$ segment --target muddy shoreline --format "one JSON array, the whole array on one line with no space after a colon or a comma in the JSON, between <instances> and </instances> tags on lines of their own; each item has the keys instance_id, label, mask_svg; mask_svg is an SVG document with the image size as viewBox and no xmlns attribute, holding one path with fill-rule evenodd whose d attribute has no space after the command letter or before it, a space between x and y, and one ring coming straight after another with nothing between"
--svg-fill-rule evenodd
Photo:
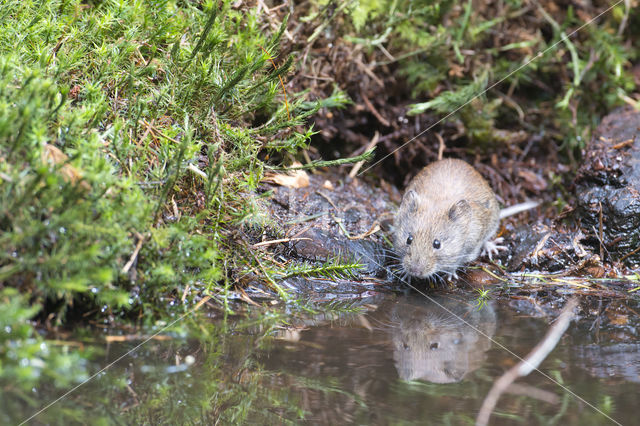
<instances>
[{"instance_id":1,"label":"muddy shoreline","mask_svg":"<svg viewBox=\"0 0 640 426\"><path fill-rule=\"evenodd\" d=\"M640 149L640 113L623 107L605 118L584 152L585 162L571 181L570 191L577 195L560 209L552 198L556 193L549 190L544 178L532 170L516 172L521 178L516 187L536 189L536 198L542 201L541 207L503 220L499 233L510 249L492 261L482 258L463 268L458 281L440 282L402 281L393 270L393 248L390 242L393 216L401 197L401 190L388 182L370 176L348 177L349 168L296 173L303 178L293 181L278 179L282 174L272 174L261 187L274 232L282 241L271 244L268 235L256 236L252 243L268 254L286 262L320 264L336 259L357 262L363 266L355 276L330 279L293 276L283 280L283 287L316 300L368 297L375 293L402 292L414 287L421 291L471 291L488 288L494 296L514 300L517 305L525 297L536 305L549 305L548 298L560 302L570 294L611 299L635 298L638 281L633 272L638 266L638 231L636 206L640 206L640 183L636 156ZM249 294L271 293L257 278L246 287ZM495 185L497 169L482 165L476 168ZM499 200L511 200L510 189L499 183L495 186Z\"/></svg>"}]
</instances>

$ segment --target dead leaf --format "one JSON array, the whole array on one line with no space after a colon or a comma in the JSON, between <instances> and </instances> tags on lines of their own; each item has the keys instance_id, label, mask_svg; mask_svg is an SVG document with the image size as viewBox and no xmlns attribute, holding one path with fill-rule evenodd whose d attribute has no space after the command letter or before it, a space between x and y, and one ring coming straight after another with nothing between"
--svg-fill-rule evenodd
<instances>
[{"instance_id":1,"label":"dead leaf","mask_svg":"<svg viewBox=\"0 0 640 426\"><path fill-rule=\"evenodd\" d=\"M523 186L524 188L533 192L539 192L544 191L547 187L546 181L535 173L529 170L519 170L518 175L523 181Z\"/></svg>"},{"instance_id":2,"label":"dead leaf","mask_svg":"<svg viewBox=\"0 0 640 426\"><path fill-rule=\"evenodd\" d=\"M464 77L464 69L463 67L456 64L451 64L448 73L450 77Z\"/></svg>"},{"instance_id":3,"label":"dead leaf","mask_svg":"<svg viewBox=\"0 0 640 426\"><path fill-rule=\"evenodd\" d=\"M63 164L60 168L60 172L66 181L78 184L83 188L87 190L91 189L90 185L82 179L82 173L74 166L68 163L68 156L61 151L60 149L53 145L45 143L43 152L42 153L42 160L51 164L58 165Z\"/></svg>"},{"instance_id":4,"label":"dead leaf","mask_svg":"<svg viewBox=\"0 0 640 426\"><path fill-rule=\"evenodd\" d=\"M308 174L303 170L297 170L286 173L288 174L269 172L265 173L265 175L262 180L264 182L274 183L274 184L291 188L301 188L309 186L309 182L310 183ZM294 163L294 166L299 165L299 164Z\"/></svg>"}]
</instances>

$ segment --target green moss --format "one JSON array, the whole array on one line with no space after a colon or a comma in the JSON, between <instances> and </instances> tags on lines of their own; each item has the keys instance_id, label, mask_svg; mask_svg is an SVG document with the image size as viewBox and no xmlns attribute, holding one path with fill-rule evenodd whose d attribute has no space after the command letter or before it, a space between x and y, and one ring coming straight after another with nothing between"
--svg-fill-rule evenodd
<instances>
[{"instance_id":1,"label":"green moss","mask_svg":"<svg viewBox=\"0 0 640 426\"><path fill-rule=\"evenodd\" d=\"M383 64L397 64L397 74L405 79L411 96L419 102L409 106L410 114L434 113L449 120L458 120L464 124L471 147L480 146L484 148L502 145L504 131L514 124L529 131L544 131L561 146L561 152L571 158L583 147L590 136L591 129L603 114L628 100L635 87L630 69L631 62L639 53L633 47L638 36L632 12L622 35L617 34L627 9L621 4L587 26L586 19L606 10L607 4L578 15L572 7L548 13L541 7L528 11L522 8L522 1L508 1L499 6L489 3L386 0L352 1L344 11L325 7L326 1L315 2L318 15L337 34L368 49L371 61L384 59ZM373 50L382 45L395 59L387 60L387 56ZM478 94L482 94L476 102L461 107ZM343 19L333 16L342 13ZM496 109L496 102L504 104Z\"/></svg>"},{"instance_id":2,"label":"green moss","mask_svg":"<svg viewBox=\"0 0 640 426\"><path fill-rule=\"evenodd\" d=\"M0 258L0 289L25 296L0 298L0 309L5 309L7 324L16 324L28 318L47 318L55 325L63 324L71 313L135 318L147 325L177 309L183 312L207 291L228 289L221 270L237 250L225 230L236 228L252 205L239 193L250 193L259 183L265 166L256 156L263 149L294 152L307 145L313 131L304 126L308 117L321 107L345 100L339 91L331 100L308 103L305 93L287 93L288 106L280 79L293 70L293 57L280 56L278 51L286 20L274 31L266 30L260 10L234 6L232 1L88 2L77 0L43 2L14 0L5 2L0 10ZM0 381L18 374L37 377L32 371L20 372L18 359L0 350ZM12 337L15 345L42 344L30 325L25 325L21 335ZM18 385L28 390L33 381L23 379ZM78 362L76 371L83 372L83 364Z\"/></svg>"}]
</instances>

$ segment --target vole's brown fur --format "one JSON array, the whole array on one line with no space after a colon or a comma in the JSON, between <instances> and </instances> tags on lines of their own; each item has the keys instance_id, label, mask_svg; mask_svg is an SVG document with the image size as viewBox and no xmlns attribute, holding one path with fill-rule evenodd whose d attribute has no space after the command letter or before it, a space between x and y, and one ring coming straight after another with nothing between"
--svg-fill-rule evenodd
<instances>
[{"instance_id":1,"label":"vole's brown fur","mask_svg":"<svg viewBox=\"0 0 640 426\"><path fill-rule=\"evenodd\" d=\"M426 278L438 273L443 273L453 276L460 266L477 258L484 246L489 250L497 248L488 241L498 230L500 210L494 193L482 176L471 166L462 160L454 159L445 159L428 165L414 177L407 187L395 219L394 240L395 249L400 256L404 269L408 274L421 278Z\"/></svg>"}]
</instances>

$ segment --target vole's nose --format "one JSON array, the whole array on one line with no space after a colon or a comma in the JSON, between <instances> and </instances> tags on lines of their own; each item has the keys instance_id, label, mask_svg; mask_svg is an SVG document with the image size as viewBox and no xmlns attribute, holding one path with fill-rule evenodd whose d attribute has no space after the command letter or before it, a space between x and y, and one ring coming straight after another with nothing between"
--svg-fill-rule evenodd
<instances>
[{"instance_id":1,"label":"vole's nose","mask_svg":"<svg viewBox=\"0 0 640 426\"><path fill-rule=\"evenodd\" d=\"M410 264L405 266L405 268L408 273L412 276L420 278L424 278L424 271L418 266L414 264Z\"/></svg>"}]
</instances>

